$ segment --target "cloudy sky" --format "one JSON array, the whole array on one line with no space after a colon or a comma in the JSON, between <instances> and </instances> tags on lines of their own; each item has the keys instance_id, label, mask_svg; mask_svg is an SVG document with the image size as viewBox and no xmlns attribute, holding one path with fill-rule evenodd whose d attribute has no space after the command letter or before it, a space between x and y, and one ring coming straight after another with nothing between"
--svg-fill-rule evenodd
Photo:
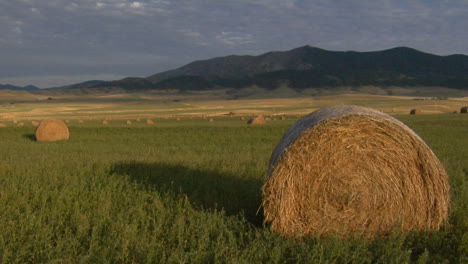
<instances>
[{"instance_id":1,"label":"cloudy sky","mask_svg":"<svg viewBox=\"0 0 468 264\"><path fill-rule=\"evenodd\" d=\"M375 51L400 46L405 46L440 55L460 53L468 55L468 0L426 0L422 1L398 0L207 0L0 0L0 84L28 85L33 84L41 88L69 84L92 79L110 80L130 76L146 76L181 66L194 60L205 59L233 54L240 55L248 54L255 55L274 50L289 50L300 46L309 45L331 50Z\"/></svg>"}]
</instances>

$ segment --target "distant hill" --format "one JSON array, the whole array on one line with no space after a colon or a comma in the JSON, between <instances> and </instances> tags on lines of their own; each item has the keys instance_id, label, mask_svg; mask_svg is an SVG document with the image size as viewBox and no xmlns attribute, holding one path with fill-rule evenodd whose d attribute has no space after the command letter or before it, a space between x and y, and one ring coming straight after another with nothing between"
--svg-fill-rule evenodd
<instances>
[{"instance_id":1,"label":"distant hill","mask_svg":"<svg viewBox=\"0 0 468 264\"><path fill-rule=\"evenodd\" d=\"M368 52L340 51L330 51L308 46L305 46L288 51L280 52L270 52L257 56L229 56L200 61L196 61L176 69L152 75L146 78L152 82L159 83L169 80L181 87L188 87L190 80L187 76L198 77L207 81L206 89L210 89L214 86L234 88L240 88L255 85L262 88L273 89L285 84L292 88L299 89L319 87L334 87L372 85L381 86L437 86L468 90L468 56L464 55L437 56L406 47L399 47L382 51Z\"/></svg>"},{"instance_id":2,"label":"distant hill","mask_svg":"<svg viewBox=\"0 0 468 264\"><path fill-rule=\"evenodd\" d=\"M94 80L66 86L49 88L48 90L58 90L84 93L122 91L157 90L176 89L185 91L190 90L204 90L228 88L239 89L253 87L269 90L284 87L299 92L309 88L314 88L334 90L339 87L355 87L372 86L384 88L397 86L421 92L421 86L425 90L439 91L441 87L456 89L463 93L468 91L468 56L460 55L440 56L422 52L408 47L399 47L381 51L364 52L346 51L331 51L309 46L305 46L287 51L278 51L270 52L257 56L240 56L234 55L193 62L179 68L155 74L146 78L136 77L128 77L120 80L110 81L104 81ZM33 93L43 93L37 91Z\"/></svg>"},{"instance_id":3,"label":"distant hill","mask_svg":"<svg viewBox=\"0 0 468 264\"><path fill-rule=\"evenodd\" d=\"M11 90L26 91L30 91L39 90L39 88L35 86L31 85L20 87L22 86L16 86L7 84L5 85L0 84L0 90L7 90L5 89Z\"/></svg>"},{"instance_id":4,"label":"distant hill","mask_svg":"<svg viewBox=\"0 0 468 264\"><path fill-rule=\"evenodd\" d=\"M87 88L91 86L99 84L104 82L106 81L98 80L89 80L91 81L87 81L69 85L56 87L52 87L44 89L42 90L48 90L65 89L72 89Z\"/></svg>"},{"instance_id":5,"label":"distant hill","mask_svg":"<svg viewBox=\"0 0 468 264\"><path fill-rule=\"evenodd\" d=\"M86 87L79 87L82 88L119 88L127 90L145 90L156 89L156 84L147 79L139 77L128 77L123 79L114 81L106 81L90 85Z\"/></svg>"}]
</instances>

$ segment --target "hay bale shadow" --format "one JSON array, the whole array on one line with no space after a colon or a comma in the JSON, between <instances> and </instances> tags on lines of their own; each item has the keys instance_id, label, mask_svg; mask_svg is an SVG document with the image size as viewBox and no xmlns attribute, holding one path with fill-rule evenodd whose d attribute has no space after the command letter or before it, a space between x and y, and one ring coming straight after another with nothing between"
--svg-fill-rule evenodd
<instances>
[{"instance_id":1,"label":"hay bale shadow","mask_svg":"<svg viewBox=\"0 0 468 264\"><path fill-rule=\"evenodd\" d=\"M36 139L35 134L31 133L32 134L27 133L29 134L23 134L23 138L24 138L28 139L32 141L36 141Z\"/></svg>"},{"instance_id":2,"label":"hay bale shadow","mask_svg":"<svg viewBox=\"0 0 468 264\"><path fill-rule=\"evenodd\" d=\"M262 226L263 220L263 210L257 210L261 204L261 188L263 184L262 180L245 179L213 170L195 169L182 165L177 165L161 163L127 162L117 162L111 168L110 173L113 174L128 176L132 180L140 184L151 186L155 187L158 191L165 192L167 191L186 195L189 199L197 208L204 209L223 209L227 215L242 215L251 223L257 226Z\"/></svg>"}]
</instances>

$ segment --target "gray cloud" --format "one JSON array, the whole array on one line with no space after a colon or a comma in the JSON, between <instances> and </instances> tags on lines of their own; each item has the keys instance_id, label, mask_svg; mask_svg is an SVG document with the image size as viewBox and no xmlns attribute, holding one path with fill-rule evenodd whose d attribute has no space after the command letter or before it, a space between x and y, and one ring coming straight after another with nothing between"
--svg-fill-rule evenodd
<instances>
[{"instance_id":1,"label":"gray cloud","mask_svg":"<svg viewBox=\"0 0 468 264\"><path fill-rule=\"evenodd\" d=\"M234 54L258 54L272 50L286 50L305 45L310 45L333 50L350 50L365 51L378 50L399 46L409 46L428 52L444 55L456 53L468 54L468 36L465 29L468 25L468 0L439 1L435 0L420 1L386 0L379 1L297 0L220 1L212 0L175 0L171 1L151 0L128 1L124 0L78 0L20 1L0 0L0 81L8 80L15 85L29 80L33 84L49 85L43 76L54 76L54 86L61 79L65 83L75 82L78 76L86 77L99 75L116 76L144 76L183 65L194 60Z\"/></svg>"}]
</instances>

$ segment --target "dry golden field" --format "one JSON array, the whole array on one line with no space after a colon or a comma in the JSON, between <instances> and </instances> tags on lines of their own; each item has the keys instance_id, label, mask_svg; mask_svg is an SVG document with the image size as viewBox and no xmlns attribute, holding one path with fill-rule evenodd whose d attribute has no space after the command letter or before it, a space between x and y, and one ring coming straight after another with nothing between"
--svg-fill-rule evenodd
<instances>
[{"instance_id":1,"label":"dry golden field","mask_svg":"<svg viewBox=\"0 0 468 264\"><path fill-rule=\"evenodd\" d=\"M0 117L1 121L24 120L36 120L48 118L73 119L103 119L107 118L120 119L153 118L212 116L221 116L233 113L237 116L248 116L257 114L272 115L304 115L325 106L336 105L357 105L373 108L392 115L409 114L411 109L419 109L425 114L447 114L459 111L461 107L468 105L468 97L449 98L441 100L431 97L394 96L359 94L347 94L328 96L311 96L291 98L245 99L227 100L222 93L212 93L202 92L187 94L170 93L146 94L107 94L88 96L70 94L53 96L51 100L25 92L5 91L0 91Z\"/></svg>"}]
</instances>

